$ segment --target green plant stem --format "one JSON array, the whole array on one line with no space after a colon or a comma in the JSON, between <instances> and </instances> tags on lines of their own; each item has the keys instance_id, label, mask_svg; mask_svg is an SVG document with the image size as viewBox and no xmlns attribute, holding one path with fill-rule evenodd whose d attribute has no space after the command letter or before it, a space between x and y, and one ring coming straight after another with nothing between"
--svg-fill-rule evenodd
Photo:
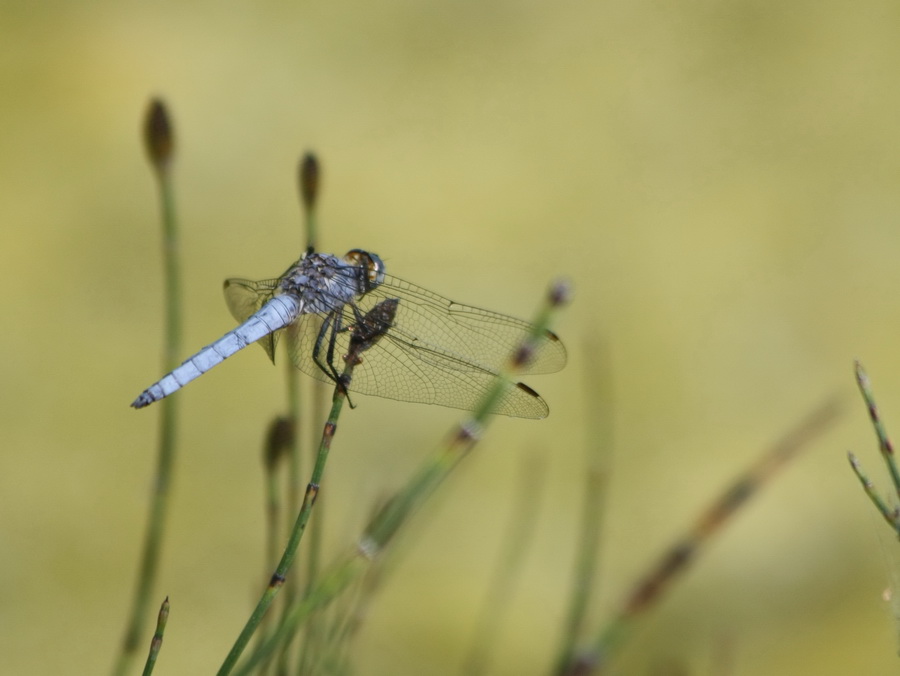
<instances>
[{"instance_id":1,"label":"green plant stem","mask_svg":"<svg viewBox=\"0 0 900 676\"><path fill-rule=\"evenodd\" d=\"M363 533L355 552L346 556L322 575L311 592L292 607L280 625L249 657L236 674L247 674L281 644L290 640L299 626L307 620L314 611L325 606L370 568L369 564L382 550L425 501L447 477L478 440L491 412L509 385L507 376L526 364L535 347L545 336L555 312L568 300L568 287L560 282L552 287L548 300L539 310L530 334L468 420L459 426L450 436L445 445L429 458L406 485L376 514Z\"/></svg>"},{"instance_id":2,"label":"green plant stem","mask_svg":"<svg viewBox=\"0 0 900 676\"><path fill-rule=\"evenodd\" d=\"M892 443L880 418L870 381L861 364L858 360L855 364L855 373L858 386L866 404L873 427L877 437L880 451L894 485L895 493L900 494L900 482ZM848 456L852 468L863 488L875 507L896 533L900 534L900 510L889 505L886 500L879 495L873 483L864 473L858 459L852 452Z\"/></svg>"},{"instance_id":3,"label":"green plant stem","mask_svg":"<svg viewBox=\"0 0 900 676\"><path fill-rule=\"evenodd\" d=\"M900 516L897 509L889 507L885 500L879 495L872 481L864 473L859 462L857 457L851 451L848 455L849 461L854 472L861 484L865 492L879 512L892 528L900 534Z\"/></svg>"},{"instance_id":4,"label":"green plant stem","mask_svg":"<svg viewBox=\"0 0 900 676\"><path fill-rule=\"evenodd\" d=\"M277 565L278 545L281 539L281 518L282 508L281 493L279 489L280 469L284 464L274 460L265 464L266 498L266 547L265 562L266 570L271 570ZM270 621L270 617L267 613L263 618L261 624L261 631L265 632Z\"/></svg>"},{"instance_id":5,"label":"green plant stem","mask_svg":"<svg viewBox=\"0 0 900 676\"><path fill-rule=\"evenodd\" d=\"M859 360L855 364L856 381L867 407L871 421L879 443L879 449L887 466L896 494L900 497L900 473L897 466L894 450L880 417L869 379Z\"/></svg>"},{"instance_id":6,"label":"green plant stem","mask_svg":"<svg viewBox=\"0 0 900 676\"><path fill-rule=\"evenodd\" d=\"M364 555L356 554L344 558L321 576L313 593L294 604L279 627L270 635L263 642L235 672L235 676L245 676L253 672L254 668L281 644L289 641L298 627L315 611L326 606L361 575L366 569L368 560Z\"/></svg>"},{"instance_id":7,"label":"green plant stem","mask_svg":"<svg viewBox=\"0 0 900 676\"><path fill-rule=\"evenodd\" d=\"M320 499L316 520L310 524L306 548L307 556L306 576L304 592L304 596L308 595L315 586L320 571L322 555L323 513L322 501ZM316 661L316 648L321 645L320 639L323 629L320 616L314 615L306 625L297 673L302 675L310 672L310 668ZM318 421L325 417L325 391L319 382L311 382L309 393L313 411L313 419Z\"/></svg>"},{"instance_id":8,"label":"green plant stem","mask_svg":"<svg viewBox=\"0 0 900 676\"><path fill-rule=\"evenodd\" d=\"M168 508L168 499L175 461L178 402L178 397L169 397L160 402L160 426L156 473L142 555L131 611L121 651L113 672L119 676L126 673L139 647L156 578ZM177 222L174 203L174 193L170 169L165 165L156 171L159 187L164 235L163 242L163 253L165 284L165 310L164 373L178 366L181 340L181 284Z\"/></svg>"},{"instance_id":9,"label":"green plant stem","mask_svg":"<svg viewBox=\"0 0 900 676\"><path fill-rule=\"evenodd\" d=\"M568 612L556 664L556 673L564 673L575 657L576 647L584 632L587 609L592 606L599 558L606 492L609 476L608 460L613 445L612 434L614 403L612 388L611 361L607 345L594 342L586 347L585 354L589 355L585 372L585 400L590 408L586 417L588 421L588 438L586 446L586 470L580 535L575 560L575 569L571 589Z\"/></svg>"},{"instance_id":10,"label":"green plant stem","mask_svg":"<svg viewBox=\"0 0 900 676\"><path fill-rule=\"evenodd\" d=\"M505 530L495 566L473 633L475 637L462 671L470 676L478 676L488 672L491 652L496 646L504 617L509 608L509 602L525 562L527 549L533 538L540 500L541 477L545 476L545 464L540 456L535 454L523 461L509 525Z\"/></svg>"},{"instance_id":11,"label":"green plant stem","mask_svg":"<svg viewBox=\"0 0 900 676\"><path fill-rule=\"evenodd\" d=\"M156 630L152 639L150 649L143 672L143 676L151 676L153 670L155 666L162 644L170 608L169 600L167 596L160 608L157 619Z\"/></svg>"},{"instance_id":12,"label":"green plant stem","mask_svg":"<svg viewBox=\"0 0 900 676\"><path fill-rule=\"evenodd\" d=\"M302 401L300 371L294 367L285 348L286 376L288 400L288 416L291 420L295 431L290 450L290 456L288 476L288 514L297 514L301 504L301 494L303 459L303 427L301 423L302 407ZM296 576L295 572L292 577Z\"/></svg>"},{"instance_id":13,"label":"green plant stem","mask_svg":"<svg viewBox=\"0 0 900 676\"><path fill-rule=\"evenodd\" d=\"M285 578L292 565L317 497L340 414L346 397L343 388L336 386L331 411L323 432L316 460L306 492L283 555L265 591L219 671L219 676L223 676L231 672L250 638L260 624L262 618L285 582ZM345 376L352 374L353 362L349 360L344 371Z\"/></svg>"},{"instance_id":14,"label":"green plant stem","mask_svg":"<svg viewBox=\"0 0 900 676\"><path fill-rule=\"evenodd\" d=\"M601 631L594 645L583 654L574 656L570 664L558 670L559 674L587 674L604 667L614 657L629 634L637 617L661 599L675 578L684 573L713 535L722 529L740 508L744 505L791 459L808 446L810 441L829 427L837 418L841 408L837 400L830 400L819 406L744 472L705 510L684 535L665 551L658 561L638 583L624 601L616 614Z\"/></svg>"},{"instance_id":15,"label":"green plant stem","mask_svg":"<svg viewBox=\"0 0 900 676\"><path fill-rule=\"evenodd\" d=\"M306 152L299 162L299 185L306 241L306 252L312 252L316 250L318 239L317 205L319 196L321 179L321 168L317 156L312 152ZM324 521L323 508L320 503L316 521L311 524L306 545L307 561L303 594L308 594L316 582L321 560L323 527ZM320 423L326 417L325 391L321 384L316 381L311 381L307 393L309 395L307 411L314 423L309 426L312 437L310 443L310 449L316 447L317 441L315 434ZM312 621L307 625L296 673L302 675L307 673L311 664L315 662L314 647L319 644L315 637L322 630L319 621ZM284 644L282 655L286 657L288 645ZM293 594L286 599L286 604L293 602Z\"/></svg>"}]
</instances>

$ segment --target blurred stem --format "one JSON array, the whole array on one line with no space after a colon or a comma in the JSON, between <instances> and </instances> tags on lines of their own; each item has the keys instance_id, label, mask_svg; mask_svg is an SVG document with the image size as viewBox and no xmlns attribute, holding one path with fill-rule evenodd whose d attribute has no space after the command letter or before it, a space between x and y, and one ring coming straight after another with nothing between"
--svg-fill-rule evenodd
<instances>
[{"instance_id":1,"label":"blurred stem","mask_svg":"<svg viewBox=\"0 0 900 676\"><path fill-rule=\"evenodd\" d=\"M550 324L559 308L569 300L569 288L565 282L557 282L552 286L545 303L541 305L531 327L529 335L501 371L468 420L462 423L443 448L438 451L419 471L401 492L392 499L366 529L360 546L370 557L387 544L397 530L449 474L455 465L463 458L479 439L494 409L510 385L509 378L517 371L528 363L540 341L544 340Z\"/></svg>"},{"instance_id":2,"label":"blurred stem","mask_svg":"<svg viewBox=\"0 0 900 676\"><path fill-rule=\"evenodd\" d=\"M575 655L569 664L558 670L559 674L587 674L604 669L619 650L638 617L660 601L675 579L687 569L710 539L728 523L738 510L742 507L794 457L833 424L841 411L840 401L832 399L820 405L742 473L703 512L685 534L673 543L635 586L622 603L618 611L600 633L591 649L580 655Z\"/></svg>"},{"instance_id":3,"label":"blurred stem","mask_svg":"<svg viewBox=\"0 0 900 676\"><path fill-rule=\"evenodd\" d=\"M271 571L276 567L278 560L279 544L282 539L281 520L284 507L281 496L280 483L285 472L283 470L285 456L290 454L290 450L294 442L295 432L294 420L287 416L278 416L270 424L266 437L263 453L263 462L266 485L266 554L264 559L265 571ZM263 619L261 627L263 633L271 616L267 614Z\"/></svg>"},{"instance_id":4,"label":"blurred stem","mask_svg":"<svg viewBox=\"0 0 900 676\"><path fill-rule=\"evenodd\" d=\"M321 168L318 158L314 152L307 152L301 157L298 167L298 185L303 213L307 252L314 252L317 246L318 238L317 205L321 186ZM309 593L315 583L319 571L322 552L322 538L324 519L323 508L320 503L316 521L310 525L307 547L307 566L305 578L304 595ZM317 446L316 432L321 421L325 420L327 408L325 397L325 388L317 381L312 380L308 389L308 412L313 423L309 426L312 436L310 440L310 449ZM306 627L297 673L305 674L316 660L313 649L321 643L316 639L322 629L320 621L313 620ZM292 601L292 596L288 598L288 603ZM282 650L286 652L286 644Z\"/></svg>"},{"instance_id":5,"label":"blurred stem","mask_svg":"<svg viewBox=\"0 0 900 676\"><path fill-rule=\"evenodd\" d=\"M346 397L345 389L336 385L331 411L324 427L314 468L299 512L281 560L266 589L219 671L219 676L224 676L232 671L251 637L256 630L269 607L283 585L287 574L291 568L317 497L340 414ZM347 361L344 371L348 383L355 364L352 359Z\"/></svg>"},{"instance_id":6,"label":"blurred stem","mask_svg":"<svg viewBox=\"0 0 900 676\"><path fill-rule=\"evenodd\" d=\"M541 456L536 454L523 460L509 524L505 530L502 544L474 632L475 637L463 670L468 676L478 676L488 672L491 651L495 648L505 614L509 607L509 602L525 561L527 548L532 541L537 520L539 500L539 491L542 486L541 478L545 476L545 464Z\"/></svg>"},{"instance_id":7,"label":"blurred stem","mask_svg":"<svg viewBox=\"0 0 900 676\"><path fill-rule=\"evenodd\" d=\"M418 510L425 501L446 478L478 440L492 410L509 385L508 376L526 364L534 353L534 348L545 338L548 327L559 308L569 300L569 289L565 283L559 282L552 286L546 302L540 308L529 335L467 421L461 424L451 435L446 444L429 458L412 478L375 516L365 529L355 552L346 556L322 575L311 592L291 608L281 625L259 646L236 673L241 676L247 674L281 644L289 641L298 627L306 621L312 613L328 604L369 569L369 564L384 548L398 531Z\"/></svg>"},{"instance_id":8,"label":"blurred stem","mask_svg":"<svg viewBox=\"0 0 900 676\"><path fill-rule=\"evenodd\" d=\"M581 532L578 541L568 614L557 659L556 673L564 673L574 659L577 643L583 636L587 611L594 601L593 594L597 573L609 472L609 457L612 449L614 401L612 393L611 361L607 344L594 341L587 345L585 352L589 357L585 371L585 401L591 406L588 415L588 439L586 445L584 499L581 520Z\"/></svg>"},{"instance_id":9,"label":"blurred stem","mask_svg":"<svg viewBox=\"0 0 900 676\"><path fill-rule=\"evenodd\" d=\"M141 561L132 607L121 652L112 673L119 675L125 674L134 658L143 634L156 577L168 507L168 499L175 460L175 443L177 424L178 397L169 397L160 402L160 430L156 473ZM172 139L168 119L161 102L153 101L147 124L148 145L159 188L163 227L163 249L165 300L165 329L163 371L168 372L177 367L181 340L181 287L178 232L171 168ZM164 139L154 148L152 143ZM159 127L160 114L164 123Z\"/></svg>"},{"instance_id":10,"label":"blurred stem","mask_svg":"<svg viewBox=\"0 0 900 676\"><path fill-rule=\"evenodd\" d=\"M307 559L306 582L303 596L308 596L316 584L321 565L322 551L322 541L324 518L322 501L320 497L318 507L317 518L309 527L309 536L307 546ZM308 674L317 660L316 654L317 648L322 646L320 638L323 630L321 617L314 615L306 625L303 640L303 646L300 652L299 674ZM313 409L313 420L318 421L324 419L326 414L325 388L317 381L311 381L309 393Z\"/></svg>"},{"instance_id":11,"label":"blurred stem","mask_svg":"<svg viewBox=\"0 0 900 676\"><path fill-rule=\"evenodd\" d=\"M293 424L294 434L290 450L289 474L288 479L289 485L288 490L289 494L288 513L296 514L300 508L301 500L302 453L303 449L302 439L303 431L301 424L302 399L301 392L300 372L294 366L285 348L286 375L288 404L288 415Z\"/></svg>"}]
</instances>

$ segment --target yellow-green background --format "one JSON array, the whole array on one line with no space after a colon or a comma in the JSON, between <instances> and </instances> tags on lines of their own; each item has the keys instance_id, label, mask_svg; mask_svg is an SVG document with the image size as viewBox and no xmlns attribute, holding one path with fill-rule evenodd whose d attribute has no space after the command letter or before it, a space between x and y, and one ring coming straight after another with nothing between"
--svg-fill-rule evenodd
<instances>
[{"instance_id":1,"label":"yellow-green background","mask_svg":"<svg viewBox=\"0 0 900 676\"><path fill-rule=\"evenodd\" d=\"M863 406L854 396L851 361L859 356L872 374L888 424L900 420L900 5L890 0L765 2L389 2L371 3L3 3L0 7L0 316L0 650L3 673L104 673L112 663L130 598L152 474L158 410L133 411L127 403L160 374L161 316L158 204L137 131L149 96L162 94L172 107L178 135L177 189L183 236L186 354L232 327L219 287L224 277L278 275L302 250L293 169L302 150L314 147L324 162L321 249L368 248L383 255L391 272L463 301L528 316L551 277L571 277L577 297L558 327L572 354L563 373L529 380L554 409L546 422L501 420L439 500L367 619L356 653L361 674L457 674L493 566L523 462L543 463L540 516L492 673L546 674L560 630L578 524L586 418L601 414L582 397L587 338L599 335L610 345L615 451L596 626L641 570L740 469L824 397L839 391L848 403L844 419L746 509L649 618L626 655L625 674L672 662L706 674L727 644L739 674L896 674L896 626L880 594L890 581L884 555L896 547L851 476L844 453L852 447L886 488ZM172 612L158 673L207 674L216 669L245 619L262 579L262 484L259 451L264 426L284 401L282 373L251 349L183 391L180 457L158 593L172 598ZM323 491L329 552L351 543L373 501L400 483L461 415L454 411L361 397L342 422Z\"/></svg>"}]
</instances>

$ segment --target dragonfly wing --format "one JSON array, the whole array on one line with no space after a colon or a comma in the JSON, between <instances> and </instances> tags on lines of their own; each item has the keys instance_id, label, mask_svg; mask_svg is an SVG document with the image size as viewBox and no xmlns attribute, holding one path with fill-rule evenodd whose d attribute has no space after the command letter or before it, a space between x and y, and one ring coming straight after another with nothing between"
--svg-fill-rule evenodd
<instances>
[{"instance_id":1,"label":"dragonfly wing","mask_svg":"<svg viewBox=\"0 0 900 676\"><path fill-rule=\"evenodd\" d=\"M400 300L394 323L395 327L406 335L412 345L424 344L473 364L481 365L490 371L497 370L530 333L532 326L529 322L506 315L455 302L418 286L392 276L386 276L382 284L366 294L358 304L364 313L377 302L386 298L396 298ZM556 334L547 331L537 348L533 360L521 372L535 374L557 372L565 366L567 357L566 349Z\"/></svg>"},{"instance_id":2,"label":"dragonfly wing","mask_svg":"<svg viewBox=\"0 0 900 676\"><path fill-rule=\"evenodd\" d=\"M285 329L287 340L289 356L293 364L307 375L327 383L334 383L333 379L329 378L316 364L313 357L316 342L324 322L323 316L310 313L302 315L292 324ZM335 347L335 368L340 372L344 366L341 358L346 352L346 347L342 348L345 352L338 352L339 348ZM326 359L325 352L328 348L327 341L323 346L321 359L324 363Z\"/></svg>"},{"instance_id":3,"label":"dragonfly wing","mask_svg":"<svg viewBox=\"0 0 900 676\"><path fill-rule=\"evenodd\" d=\"M274 291L277 287L278 280L272 280L253 281L237 278L229 278L224 283L224 293L227 305L233 317L241 324L262 307L266 302L272 298ZM266 352L270 359L274 362L275 347L280 330L265 336L257 342Z\"/></svg>"},{"instance_id":4,"label":"dragonfly wing","mask_svg":"<svg viewBox=\"0 0 900 676\"><path fill-rule=\"evenodd\" d=\"M435 346L427 344L395 326L361 354L361 362L355 366L349 388L351 392L404 401L432 404L467 410L473 410L493 385L497 376L495 371ZM317 315L305 315L287 329L291 359L295 365L310 376L326 382L332 381L315 363L313 355L324 319ZM527 386L517 384L509 387L493 410L497 414L528 418L545 418L549 410L544 400ZM339 373L343 371L345 363L343 358L349 351L350 330L334 333L329 329L321 342L319 360L326 362L329 342L334 341L333 366ZM344 327L352 326L355 321L351 308L345 306L341 319Z\"/></svg>"}]
</instances>

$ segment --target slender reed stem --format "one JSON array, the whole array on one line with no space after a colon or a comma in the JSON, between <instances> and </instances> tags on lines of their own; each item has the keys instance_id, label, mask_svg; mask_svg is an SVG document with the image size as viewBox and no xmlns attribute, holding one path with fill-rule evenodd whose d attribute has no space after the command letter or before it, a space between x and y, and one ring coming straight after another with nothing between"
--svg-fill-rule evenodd
<instances>
[{"instance_id":1,"label":"slender reed stem","mask_svg":"<svg viewBox=\"0 0 900 676\"><path fill-rule=\"evenodd\" d=\"M231 672L250 638L255 631L272 602L282 587L287 573L290 569L316 500L331 444L336 428L336 423L341 411L346 395L337 387L331 414L324 430L317 460L300 509L281 559L266 589L218 673L222 676Z\"/></svg>"},{"instance_id":2,"label":"slender reed stem","mask_svg":"<svg viewBox=\"0 0 900 676\"><path fill-rule=\"evenodd\" d=\"M367 557L354 554L345 557L322 574L312 594L301 599L293 605L280 625L234 672L235 676L247 676L281 644L290 640L296 630L315 611L326 606L365 572L368 561Z\"/></svg>"},{"instance_id":3,"label":"slender reed stem","mask_svg":"<svg viewBox=\"0 0 900 676\"><path fill-rule=\"evenodd\" d=\"M487 422L490 413L509 385L507 378L530 361L536 347L546 334L549 325L557 310L568 301L569 293L567 284L557 283L552 287L546 303L541 306L529 336L516 352L469 419L452 432L444 446L431 456L411 479L375 516L366 528L355 551L345 556L321 575L314 589L291 608L281 624L248 658L236 673L241 676L247 674L281 644L288 641L312 613L328 604L369 569L369 563L382 551L401 528L451 472L477 441Z\"/></svg>"},{"instance_id":4,"label":"slender reed stem","mask_svg":"<svg viewBox=\"0 0 900 676\"><path fill-rule=\"evenodd\" d=\"M291 361L289 354L285 350L286 382L287 386L288 414L294 422L294 426L298 433L293 439L288 474L288 508L292 514L297 514L301 506L303 462L305 454L302 435L308 428L312 434L309 449L318 447L317 433L319 422L325 419L324 414L318 414L318 408L311 413L308 401L304 413L304 400L300 372ZM297 186L301 201L305 239L305 251L310 254L316 250L317 229L315 216L320 180L320 171L317 157L312 153L306 152L298 164ZM292 603L301 585L299 568L291 568L286 581L282 608L285 613L288 605ZM279 673L287 673L289 656L285 645L277 659ZM307 392L317 405L321 400L317 384L312 384ZM309 540L316 540L317 524L312 523ZM308 546L307 551L316 550L315 546ZM311 583L308 571L306 585Z\"/></svg>"},{"instance_id":5,"label":"slender reed stem","mask_svg":"<svg viewBox=\"0 0 900 676\"><path fill-rule=\"evenodd\" d=\"M340 414L347 396L346 389L351 382L353 369L361 360L361 354L370 347L389 329L396 311L397 301L386 300L376 304L353 330L343 372L335 388L331 411L325 424L316 460L298 516L281 560L261 598L218 673L222 676L230 673L267 610L285 582L285 576L290 569L304 533L318 494Z\"/></svg>"},{"instance_id":6,"label":"slender reed stem","mask_svg":"<svg viewBox=\"0 0 900 676\"><path fill-rule=\"evenodd\" d=\"M847 455L852 469L860 482L865 492L879 512L892 528L900 534L900 513L896 507L892 508L887 503L879 494L873 483L864 472L856 455L851 452Z\"/></svg>"},{"instance_id":7,"label":"slender reed stem","mask_svg":"<svg viewBox=\"0 0 900 676\"><path fill-rule=\"evenodd\" d=\"M900 497L900 473L897 466L894 450L880 417L869 379L859 360L855 364L856 379L861 393L867 406L871 421L879 443L879 449L886 464L896 493Z\"/></svg>"},{"instance_id":8,"label":"slender reed stem","mask_svg":"<svg viewBox=\"0 0 900 676\"><path fill-rule=\"evenodd\" d=\"M880 452L889 472L896 493L900 495L900 478L897 467L892 443L880 418L869 378L858 360L855 364L856 380L867 407L872 424L878 440ZM848 454L851 466L866 493L878 511L897 533L900 534L900 508L890 506L885 499L880 496L871 481L864 473L857 457L852 453Z\"/></svg>"},{"instance_id":9,"label":"slender reed stem","mask_svg":"<svg viewBox=\"0 0 900 676\"><path fill-rule=\"evenodd\" d=\"M586 446L586 468L581 527L568 611L556 665L556 673L564 673L574 659L577 642L582 638L588 608L592 606L599 557L606 493L609 477L609 460L613 443L612 434L614 403L612 388L611 362L607 344L590 343L585 351L588 356L585 372L585 400L591 408L588 414L588 438Z\"/></svg>"},{"instance_id":10,"label":"slender reed stem","mask_svg":"<svg viewBox=\"0 0 900 676\"><path fill-rule=\"evenodd\" d=\"M496 647L502 624L515 586L524 564L526 551L533 538L540 500L539 491L546 468L541 456L535 455L523 462L511 515L510 525L506 528L491 580L473 633L475 637L463 668L463 673L474 676L488 673L492 650Z\"/></svg>"},{"instance_id":11,"label":"slender reed stem","mask_svg":"<svg viewBox=\"0 0 900 676\"><path fill-rule=\"evenodd\" d=\"M150 601L156 579L168 506L168 499L175 459L175 443L177 424L178 397L171 397L162 401L160 407L160 429L156 474L140 566L129 619L122 647L113 671L117 675L125 674L134 658L143 633ZM165 105L156 98L150 104L144 127L146 147L158 182L163 224L163 254L165 289L165 331L163 365L166 373L176 367L181 349L181 285L177 223L171 169L174 150L174 137L170 120Z\"/></svg>"},{"instance_id":12,"label":"slender reed stem","mask_svg":"<svg viewBox=\"0 0 900 676\"><path fill-rule=\"evenodd\" d=\"M323 527L324 519L322 501L320 499L316 520L310 524L308 540L306 547L307 557L307 563L303 596L308 595L315 586L321 568ZM317 649L322 646L320 638L323 630L320 617L315 616L305 625L305 629L297 672L301 676L310 672L311 667L317 659ZM318 421L325 417L325 391L319 382L311 382L308 392L312 405L312 419Z\"/></svg>"},{"instance_id":13,"label":"slender reed stem","mask_svg":"<svg viewBox=\"0 0 900 676\"><path fill-rule=\"evenodd\" d=\"M293 419L285 416L278 416L270 423L263 451L263 460L266 489L266 545L265 566L267 571L275 568L278 561L278 548L282 538L281 525L281 518L284 510L279 483L283 458L289 454L296 435ZM268 614L262 619L261 630L265 631L270 618Z\"/></svg>"},{"instance_id":14,"label":"slender reed stem","mask_svg":"<svg viewBox=\"0 0 900 676\"><path fill-rule=\"evenodd\" d=\"M613 618L601 631L593 646L587 651L574 657L570 664L557 672L561 674L589 674L605 667L620 648L638 616L659 601L674 580L689 567L704 546L734 515L744 505L791 459L808 446L811 440L823 433L837 418L841 408L837 400L830 400L818 407L744 472L706 509L684 535L673 544L628 595Z\"/></svg>"},{"instance_id":15,"label":"slender reed stem","mask_svg":"<svg viewBox=\"0 0 900 676\"><path fill-rule=\"evenodd\" d=\"M155 666L160 651L162 646L164 632L166 626L170 608L169 600L167 596L160 608L158 615L156 629L151 644L150 649L143 672L143 676L150 676Z\"/></svg>"},{"instance_id":16,"label":"slender reed stem","mask_svg":"<svg viewBox=\"0 0 900 676\"><path fill-rule=\"evenodd\" d=\"M298 184L303 212L307 251L315 251L318 241L317 206L321 189L322 172L320 163L315 153L307 151L301 159L298 169ZM306 547L307 561L303 594L308 594L315 583L320 569L322 553L322 539L324 519L323 508L320 499L316 520L310 525ZM312 434L310 448L316 447L317 441L315 434L321 421L327 417L326 389L317 381L311 381L308 390L308 413L314 422L309 428ZM308 673L310 666L316 659L314 648L320 644L318 637L323 629L315 618L306 627L297 673L302 675Z\"/></svg>"},{"instance_id":17,"label":"slender reed stem","mask_svg":"<svg viewBox=\"0 0 900 676\"><path fill-rule=\"evenodd\" d=\"M393 536L399 528L409 517L446 478L457 464L477 442L489 420L490 414L510 386L509 378L530 361L539 342L543 340L556 311L569 300L569 287L564 283L558 282L552 287L546 303L542 304L532 326L530 334L501 371L491 387L468 420L462 423L438 452L423 466L402 491L391 500L368 527L361 540L360 547L370 557L374 556Z\"/></svg>"}]
</instances>

